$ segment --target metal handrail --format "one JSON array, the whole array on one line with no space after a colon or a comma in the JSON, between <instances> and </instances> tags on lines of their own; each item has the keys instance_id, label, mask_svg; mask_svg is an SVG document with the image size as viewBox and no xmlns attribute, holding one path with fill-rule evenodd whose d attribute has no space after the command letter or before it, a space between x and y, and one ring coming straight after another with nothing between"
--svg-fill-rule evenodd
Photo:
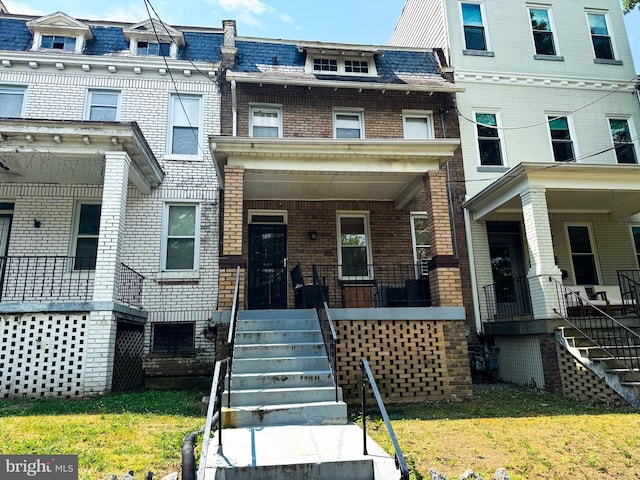
<instances>
[{"instance_id":1,"label":"metal handrail","mask_svg":"<svg viewBox=\"0 0 640 480\"><path fill-rule=\"evenodd\" d=\"M120 281L117 300L130 306L138 307L142 307L142 296L144 276L125 264L121 262Z\"/></svg>"},{"instance_id":2,"label":"metal handrail","mask_svg":"<svg viewBox=\"0 0 640 480\"><path fill-rule=\"evenodd\" d=\"M233 358L235 343L235 332L237 327L239 294L240 274L240 266L238 266L236 272L236 278L232 306L229 330L227 340L227 344L229 349L228 382L229 385L228 392L227 406L230 406L231 388L231 382Z\"/></svg>"},{"instance_id":3,"label":"metal handrail","mask_svg":"<svg viewBox=\"0 0 640 480\"><path fill-rule=\"evenodd\" d=\"M483 286L487 315L486 320L492 321L501 318L510 318L531 315L533 312L528 277L523 276L506 279L498 285L496 283Z\"/></svg>"},{"instance_id":4,"label":"metal handrail","mask_svg":"<svg viewBox=\"0 0 640 480\"><path fill-rule=\"evenodd\" d=\"M363 440L363 454L368 456L367 447L366 420L367 413L366 410L366 384L371 385L377 404L386 425L387 430L392 442L394 448L396 468L400 470L401 475L399 480L409 480L409 472L401 450L382 399L378 388L368 362L366 358L362 358L360 361L362 384L362 418Z\"/></svg>"},{"instance_id":5,"label":"metal handrail","mask_svg":"<svg viewBox=\"0 0 640 480\"><path fill-rule=\"evenodd\" d=\"M623 302L623 312L625 315L628 311L628 307L637 314L640 314L640 270L617 270L618 282L621 293L621 297Z\"/></svg>"},{"instance_id":6,"label":"metal handrail","mask_svg":"<svg viewBox=\"0 0 640 480\"><path fill-rule=\"evenodd\" d=\"M213 379L210 393L206 419L203 435L203 441L199 466L198 478L204 478L204 470L206 467L206 462L211 434L212 425L217 422L218 430L218 445L219 453L222 454L222 399L224 388L224 380L227 372L230 371L230 357L228 357L215 363Z\"/></svg>"},{"instance_id":7,"label":"metal handrail","mask_svg":"<svg viewBox=\"0 0 640 480\"><path fill-rule=\"evenodd\" d=\"M553 308L554 312L562 317L573 327L600 349L609 357L631 371L640 372L640 335L595 305L588 299L583 297L553 277L549 277L549 281L555 284L558 304L562 309Z\"/></svg>"},{"instance_id":8,"label":"metal handrail","mask_svg":"<svg viewBox=\"0 0 640 480\"><path fill-rule=\"evenodd\" d=\"M338 340L336 332L328 307L328 300L325 293L323 284L320 279L315 265L313 265L313 282L315 293L315 303L321 329L326 352L328 356L334 381L335 389L335 401L340 402L339 393L337 361L337 346Z\"/></svg>"}]
</instances>

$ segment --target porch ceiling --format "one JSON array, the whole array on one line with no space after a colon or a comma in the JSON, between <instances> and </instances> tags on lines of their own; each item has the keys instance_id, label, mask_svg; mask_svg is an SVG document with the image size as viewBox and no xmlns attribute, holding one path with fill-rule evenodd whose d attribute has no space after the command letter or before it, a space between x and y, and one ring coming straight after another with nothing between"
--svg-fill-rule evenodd
<instances>
[{"instance_id":1,"label":"porch ceiling","mask_svg":"<svg viewBox=\"0 0 640 480\"><path fill-rule=\"evenodd\" d=\"M162 180L164 173L136 123L73 121L21 119L0 119L0 182L22 183L73 184L101 185L106 152L126 152L131 160L130 181L142 191L148 193L152 187L158 186Z\"/></svg>"},{"instance_id":2,"label":"porch ceiling","mask_svg":"<svg viewBox=\"0 0 640 480\"><path fill-rule=\"evenodd\" d=\"M422 178L427 171L439 169L442 164L452 156L459 143L459 139L442 139L422 141L412 140L400 140L290 139L263 139L232 137L210 137L210 146L220 178L224 178L224 165L243 166L245 171L244 198L250 199L307 200L365 200L394 201L399 208L409 202L423 185Z\"/></svg>"},{"instance_id":3,"label":"porch ceiling","mask_svg":"<svg viewBox=\"0 0 640 480\"><path fill-rule=\"evenodd\" d=\"M640 213L640 165L615 164L545 163L520 163L465 203L464 207L469 209L476 221L492 213L522 210L520 195L532 187L545 188L548 210L552 212L576 212L607 213L617 218Z\"/></svg>"}]
</instances>

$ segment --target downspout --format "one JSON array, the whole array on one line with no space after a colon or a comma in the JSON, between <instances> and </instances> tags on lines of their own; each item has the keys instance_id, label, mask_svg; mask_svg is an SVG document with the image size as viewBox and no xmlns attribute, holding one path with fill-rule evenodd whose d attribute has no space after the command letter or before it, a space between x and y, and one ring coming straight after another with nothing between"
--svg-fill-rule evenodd
<instances>
[{"instance_id":1,"label":"downspout","mask_svg":"<svg viewBox=\"0 0 640 480\"><path fill-rule=\"evenodd\" d=\"M232 105L232 136L235 137L237 136L237 87L236 80L231 80Z\"/></svg>"},{"instance_id":2,"label":"downspout","mask_svg":"<svg viewBox=\"0 0 640 480\"><path fill-rule=\"evenodd\" d=\"M470 276L472 292L473 306L476 330L477 333L482 333L482 324L480 316L480 312L478 292L473 247L471 229L470 215L468 209L463 208L467 244L469 260Z\"/></svg>"}]
</instances>

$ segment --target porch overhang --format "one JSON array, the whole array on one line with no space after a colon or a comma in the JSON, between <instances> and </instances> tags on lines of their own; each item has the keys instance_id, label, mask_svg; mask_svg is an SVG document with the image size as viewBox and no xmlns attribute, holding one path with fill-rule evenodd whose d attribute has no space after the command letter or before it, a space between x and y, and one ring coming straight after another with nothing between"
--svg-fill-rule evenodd
<instances>
[{"instance_id":1,"label":"porch overhang","mask_svg":"<svg viewBox=\"0 0 640 480\"><path fill-rule=\"evenodd\" d=\"M409 140L364 139L360 140L344 139L272 139L211 136L210 146L218 175L224 185L224 165L241 166L245 168L244 199L265 200L269 199L317 201L322 200L361 200L394 201L399 209L408 203L423 186L423 177L429 170L437 170L451 157L460 143L459 139Z\"/></svg>"},{"instance_id":2,"label":"porch overhang","mask_svg":"<svg viewBox=\"0 0 640 480\"><path fill-rule=\"evenodd\" d=\"M104 157L107 152L125 152L132 161L128 179L143 193L150 193L151 189L160 185L164 176L162 169L136 122L125 123L109 122L55 120L26 119L0 119L0 182L22 183L73 184L89 184L98 185L102 183L102 171L104 167Z\"/></svg>"},{"instance_id":3,"label":"porch overhang","mask_svg":"<svg viewBox=\"0 0 640 480\"><path fill-rule=\"evenodd\" d=\"M532 187L544 188L546 192L547 204L549 212L576 212L609 214L613 218L620 218L635 214L640 212L640 164L602 164L527 162L513 167L502 176L463 204L474 220L480 220L493 213L522 212L520 196Z\"/></svg>"}]
</instances>

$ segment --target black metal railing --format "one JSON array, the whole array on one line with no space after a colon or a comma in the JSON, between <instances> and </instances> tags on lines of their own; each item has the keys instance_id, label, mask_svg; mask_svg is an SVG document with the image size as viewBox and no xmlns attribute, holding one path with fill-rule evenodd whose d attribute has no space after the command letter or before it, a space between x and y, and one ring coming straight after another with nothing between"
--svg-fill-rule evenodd
<instances>
[{"instance_id":1,"label":"black metal railing","mask_svg":"<svg viewBox=\"0 0 640 480\"><path fill-rule=\"evenodd\" d=\"M409 472L401 450L382 399L373 375L367 360L363 357L360 361L361 374L362 416L363 444L363 454L368 456L367 445L367 440L366 425L367 421L366 386L370 385L372 390L380 412L383 418L394 449L396 466L400 471L400 480L409 480Z\"/></svg>"},{"instance_id":2,"label":"black metal railing","mask_svg":"<svg viewBox=\"0 0 640 480\"><path fill-rule=\"evenodd\" d=\"M122 303L135 307L142 307L142 298L143 284L145 277L126 265L122 263L120 273L120 281L117 300Z\"/></svg>"},{"instance_id":3,"label":"black metal railing","mask_svg":"<svg viewBox=\"0 0 640 480\"><path fill-rule=\"evenodd\" d=\"M227 343L229 351L228 386L229 384L228 393L228 406L230 406L231 379L235 342L235 336L237 325L239 307L238 309L240 286L240 268L238 265L236 272L236 277L232 305L229 330L227 339Z\"/></svg>"},{"instance_id":4,"label":"black metal railing","mask_svg":"<svg viewBox=\"0 0 640 480\"><path fill-rule=\"evenodd\" d=\"M315 299L315 304L323 337L325 347L330 364L334 381L335 389L335 402L340 401L339 392L337 362L337 345L338 341L336 331L328 309L328 299L326 296L326 291L318 274L315 264L313 267L313 280Z\"/></svg>"},{"instance_id":5,"label":"black metal railing","mask_svg":"<svg viewBox=\"0 0 640 480\"><path fill-rule=\"evenodd\" d=\"M315 267L322 286L325 290L327 298L327 302L330 307L355 308L390 307L423 306L431 306L431 298L428 276L419 276L419 271L414 264L380 265L343 265L316 264Z\"/></svg>"},{"instance_id":6,"label":"black metal railing","mask_svg":"<svg viewBox=\"0 0 640 480\"><path fill-rule=\"evenodd\" d=\"M623 309L623 314L631 313L640 316L640 270L618 270L617 273L619 286L621 294Z\"/></svg>"},{"instance_id":7,"label":"black metal railing","mask_svg":"<svg viewBox=\"0 0 640 480\"><path fill-rule=\"evenodd\" d=\"M548 279L555 285L558 307L554 308L554 312L561 316L573 327L602 351L605 355L631 371L640 371L640 335L623 324L595 305L591 301L552 277Z\"/></svg>"},{"instance_id":8,"label":"black metal railing","mask_svg":"<svg viewBox=\"0 0 640 480\"><path fill-rule=\"evenodd\" d=\"M487 314L486 320L490 321L502 318L512 318L522 316L532 315L532 306L528 278L524 275L523 277L509 278L497 283L484 286L483 288L485 299Z\"/></svg>"}]
</instances>

